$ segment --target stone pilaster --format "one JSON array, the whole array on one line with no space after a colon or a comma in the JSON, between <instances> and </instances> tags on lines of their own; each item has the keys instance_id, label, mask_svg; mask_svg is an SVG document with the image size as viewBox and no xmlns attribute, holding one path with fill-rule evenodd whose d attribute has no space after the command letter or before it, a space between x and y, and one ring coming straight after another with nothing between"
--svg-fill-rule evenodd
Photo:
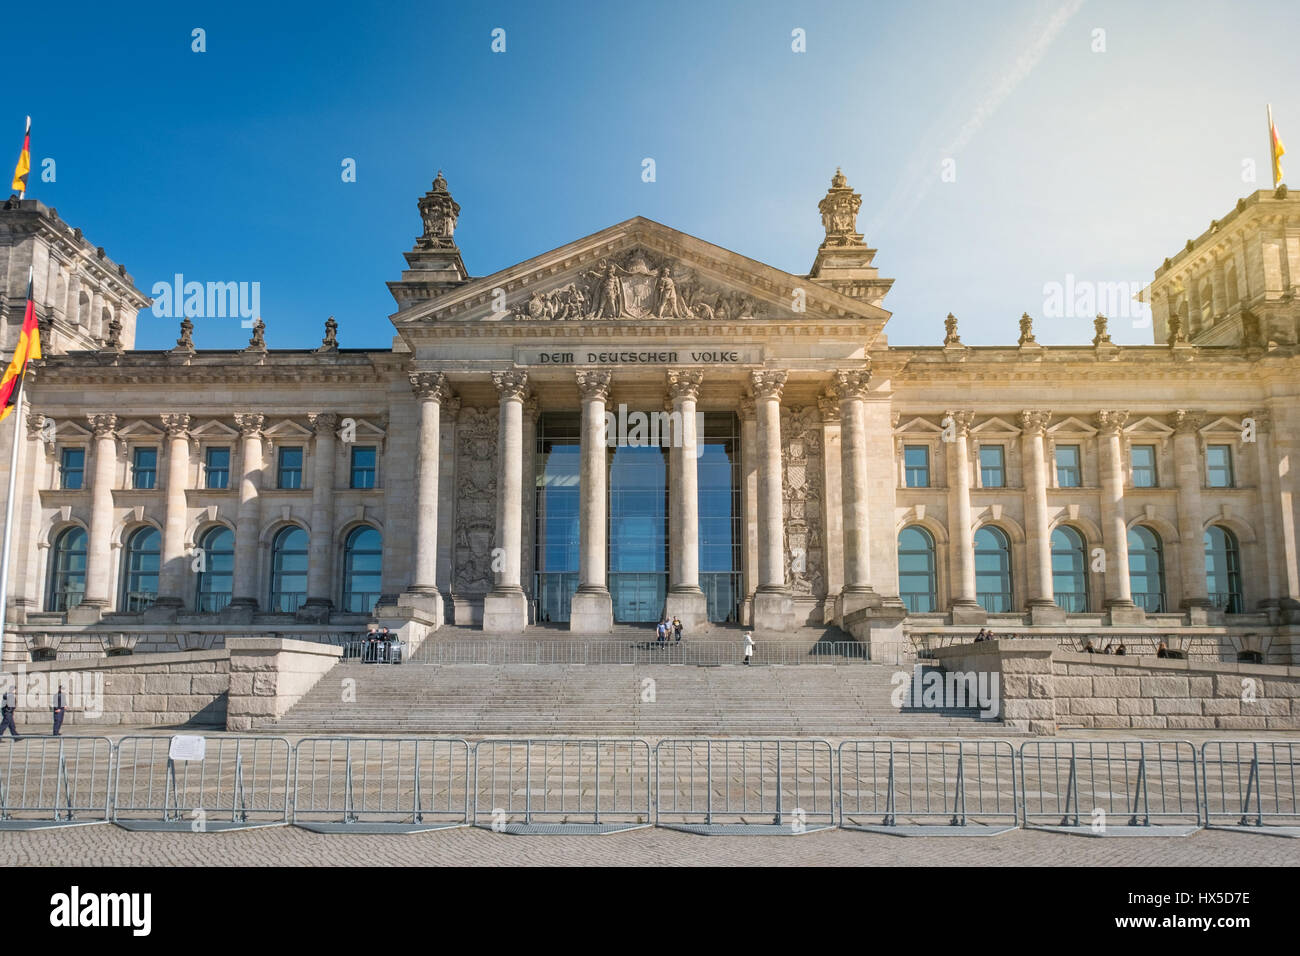
<instances>
[{"instance_id":1,"label":"stone pilaster","mask_svg":"<svg viewBox=\"0 0 1300 956\"><path fill-rule=\"evenodd\" d=\"M1127 536L1127 524L1124 506L1124 474L1121 435L1129 413L1125 410L1102 410L1097 414L1099 459L1099 475L1101 490L1101 512L1103 540L1106 562L1104 575L1105 601L1112 625L1142 624L1146 613L1134 604L1132 598Z\"/></svg>"},{"instance_id":2,"label":"stone pilaster","mask_svg":"<svg viewBox=\"0 0 1300 956\"><path fill-rule=\"evenodd\" d=\"M758 477L756 404L752 396L746 395L741 397L739 408L741 435L741 445L740 449L744 543L742 554L742 562L745 598L742 620L753 627L753 597L759 584L758 571L759 561L758 538Z\"/></svg>"},{"instance_id":3,"label":"stone pilaster","mask_svg":"<svg viewBox=\"0 0 1300 956\"><path fill-rule=\"evenodd\" d=\"M1174 414L1175 435L1173 441L1178 520L1181 594L1181 607L1188 610L1194 618L1199 618L1210 605L1207 590L1202 509L1203 470L1201 466L1198 430L1203 421L1204 412L1179 409Z\"/></svg>"},{"instance_id":4,"label":"stone pilaster","mask_svg":"<svg viewBox=\"0 0 1300 956\"><path fill-rule=\"evenodd\" d=\"M843 569L844 579L840 599L840 615L846 615L866 607L877 606L880 602L871 584L870 553L870 517L868 496L867 445L864 403L866 399L871 374L869 369L837 371L832 379L831 388L838 398L841 423L841 490L843 513Z\"/></svg>"},{"instance_id":5,"label":"stone pilaster","mask_svg":"<svg viewBox=\"0 0 1300 956\"><path fill-rule=\"evenodd\" d=\"M499 398L498 457L495 547L491 556L494 587L484 598L483 627L485 631L512 634L522 632L528 621L527 600L521 585L523 405L529 394L527 373L523 369L491 373Z\"/></svg>"},{"instance_id":6,"label":"stone pilaster","mask_svg":"<svg viewBox=\"0 0 1300 956\"><path fill-rule=\"evenodd\" d=\"M174 618L176 611L185 606L186 560L184 541L187 518L186 486L188 482L190 459L189 436L190 416L183 414L164 414L161 418L166 435L167 451L167 467L165 508L158 596L148 616L155 619L162 614Z\"/></svg>"},{"instance_id":7,"label":"stone pilaster","mask_svg":"<svg viewBox=\"0 0 1300 956\"><path fill-rule=\"evenodd\" d=\"M948 463L948 508L950 517L949 544L951 593L950 608L954 624L983 624L987 619L987 613L977 602L972 522L969 435L974 416L972 410L951 410L946 412L942 424L946 430L951 429L952 440L946 444Z\"/></svg>"},{"instance_id":8,"label":"stone pilaster","mask_svg":"<svg viewBox=\"0 0 1300 956\"><path fill-rule=\"evenodd\" d=\"M753 371L751 375L751 388L755 402L757 423L758 575L759 582L753 605L753 628L765 631L785 631L793 627L793 606L784 571L784 518L782 452L780 428L780 409L782 392L787 379L786 371Z\"/></svg>"},{"instance_id":9,"label":"stone pilaster","mask_svg":"<svg viewBox=\"0 0 1300 956\"><path fill-rule=\"evenodd\" d=\"M1276 607L1284 600L1293 605L1300 593L1300 580L1297 580L1295 555L1292 547L1285 550L1292 556L1284 562L1281 557L1283 549L1279 547L1279 535L1285 536L1285 525L1281 519L1279 506L1278 469L1273 450L1273 415L1267 408L1251 412L1255 425L1256 447L1262 517L1260 536L1264 543L1266 595L1260 603L1261 607Z\"/></svg>"},{"instance_id":10,"label":"stone pilaster","mask_svg":"<svg viewBox=\"0 0 1300 956\"><path fill-rule=\"evenodd\" d=\"M707 599L699 584L699 561L698 442L696 413L699 390L702 383L702 372L694 370L670 370L667 374L667 386L672 412L680 421L680 429L673 435L669 454L670 524L675 530L677 538L676 546L671 555L669 590L666 605L667 615L681 619L687 634L709 629Z\"/></svg>"},{"instance_id":11,"label":"stone pilaster","mask_svg":"<svg viewBox=\"0 0 1300 956\"><path fill-rule=\"evenodd\" d=\"M258 538L260 518L260 490L263 461L262 429L264 422L263 414L247 413L234 415L236 425L240 432L241 454L241 470L238 508L236 518L234 576L232 600L223 615L229 618L249 618L260 605L258 581Z\"/></svg>"},{"instance_id":12,"label":"stone pilaster","mask_svg":"<svg viewBox=\"0 0 1300 956\"><path fill-rule=\"evenodd\" d=\"M613 628L612 599L608 588L607 569L607 542L608 526L607 493L608 477L605 410L612 379L609 370L580 370L574 373L582 404L580 442L580 522L579 583L571 602L570 631L586 633L609 633Z\"/></svg>"},{"instance_id":13,"label":"stone pilaster","mask_svg":"<svg viewBox=\"0 0 1300 956\"><path fill-rule=\"evenodd\" d=\"M440 372L413 372L408 377L419 406L419 430L416 472L415 543L412 580L409 589L399 597L399 605L419 610L425 623L438 628L444 621L444 610L442 596L437 587L441 435L441 405L447 394L445 375Z\"/></svg>"},{"instance_id":14,"label":"stone pilaster","mask_svg":"<svg viewBox=\"0 0 1300 956\"><path fill-rule=\"evenodd\" d=\"M300 619L325 623L333 607L332 590L335 462L336 454L336 431L340 417L334 413L314 413L307 416L315 435L313 454L312 500L309 539L307 596L303 606L298 613Z\"/></svg>"},{"instance_id":15,"label":"stone pilaster","mask_svg":"<svg viewBox=\"0 0 1300 956\"><path fill-rule=\"evenodd\" d=\"M87 550L86 592L81 604L68 612L69 623L91 623L98 620L99 616L110 609L112 604L110 593L112 571L111 562L116 550L111 547L113 519L113 487L117 461L116 414L98 414L87 417L94 436L94 471L91 488L91 511Z\"/></svg>"},{"instance_id":16,"label":"stone pilaster","mask_svg":"<svg viewBox=\"0 0 1300 956\"><path fill-rule=\"evenodd\" d=\"M1056 624L1065 622L1066 613L1055 604L1051 567L1051 554L1047 496L1047 462L1045 452L1046 428L1051 412L1036 410L1026 410L1021 412L1023 474L1025 490L1025 508L1027 547L1027 578L1029 594L1026 604L1033 624Z\"/></svg>"},{"instance_id":17,"label":"stone pilaster","mask_svg":"<svg viewBox=\"0 0 1300 956\"><path fill-rule=\"evenodd\" d=\"M829 391L818 397L818 405L821 416L823 481L824 493L823 522L827 604L825 618L827 623L834 623L843 616L839 605L840 595L844 585L844 509L842 489L842 461L840 404L833 392Z\"/></svg>"}]
</instances>

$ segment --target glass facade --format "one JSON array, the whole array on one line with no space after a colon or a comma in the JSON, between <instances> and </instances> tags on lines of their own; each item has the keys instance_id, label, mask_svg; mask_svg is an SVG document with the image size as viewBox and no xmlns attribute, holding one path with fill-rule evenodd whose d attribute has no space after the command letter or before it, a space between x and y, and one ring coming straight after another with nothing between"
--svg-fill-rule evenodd
<instances>
[{"instance_id":1,"label":"glass facade","mask_svg":"<svg viewBox=\"0 0 1300 956\"><path fill-rule=\"evenodd\" d=\"M132 533L128 540L126 549L120 609L126 612L139 612L151 607L157 598L161 557L161 534L156 528L144 527Z\"/></svg>"},{"instance_id":2,"label":"glass facade","mask_svg":"<svg viewBox=\"0 0 1300 956\"><path fill-rule=\"evenodd\" d=\"M1127 534L1131 595L1134 603L1148 613L1159 613L1165 611L1165 585L1162 543L1160 537L1152 530L1144 526L1135 526Z\"/></svg>"},{"instance_id":3,"label":"glass facade","mask_svg":"<svg viewBox=\"0 0 1300 956\"><path fill-rule=\"evenodd\" d=\"M899 587L900 597L909 613L929 613L937 610L937 596L935 550L933 538L924 529L915 526L906 528L899 534L898 546Z\"/></svg>"},{"instance_id":4,"label":"glass facade","mask_svg":"<svg viewBox=\"0 0 1300 956\"><path fill-rule=\"evenodd\" d=\"M608 549L609 584L615 622L653 622L664 613L668 580L668 449L654 446L622 446L614 449L609 468L609 526Z\"/></svg>"},{"instance_id":5,"label":"glass facade","mask_svg":"<svg viewBox=\"0 0 1300 956\"><path fill-rule=\"evenodd\" d=\"M1059 527L1052 532L1050 539L1054 601L1061 608L1072 613L1085 613L1088 609L1087 557L1084 539L1075 529L1068 527Z\"/></svg>"},{"instance_id":6,"label":"glass facade","mask_svg":"<svg viewBox=\"0 0 1300 956\"><path fill-rule=\"evenodd\" d=\"M1230 530L1212 524L1204 533L1206 576L1208 597L1213 605L1223 609L1228 613L1240 613L1244 612L1239 550L1237 540Z\"/></svg>"},{"instance_id":7,"label":"glass facade","mask_svg":"<svg viewBox=\"0 0 1300 956\"><path fill-rule=\"evenodd\" d=\"M704 428L698 439L702 447L697 470L699 513L699 562L700 584L706 595L708 619L715 622L739 622L743 593L741 548L743 543L738 418L730 413L704 415Z\"/></svg>"},{"instance_id":8,"label":"glass facade","mask_svg":"<svg viewBox=\"0 0 1300 956\"><path fill-rule=\"evenodd\" d=\"M345 546L342 609L350 613L370 613L379 599L381 591L382 549L382 536L374 527L364 526L355 529L348 535Z\"/></svg>"},{"instance_id":9,"label":"glass facade","mask_svg":"<svg viewBox=\"0 0 1300 956\"><path fill-rule=\"evenodd\" d=\"M204 569L198 573L195 608L199 612L218 612L230 603L233 590L234 534L229 528L218 527L210 530L202 537L201 547L204 554Z\"/></svg>"},{"instance_id":10,"label":"glass facade","mask_svg":"<svg viewBox=\"0 0 1300 956\"><path fill-rule=\"evenodd\" d=\"M578 584L579 559L580 455L580 413L547 413L540 415L537 431L536 500L535 612L537 623L566 622L570 619L570 603Z\"/></svg>"},{"instance_id":11,"label":"glass facade","mask_svg":"<svg viewBox=\"0 0 1300 956\"><path fill-rule=\"evenodd\" d=\"M1012 586L1010 548L1006 535L998 528L987 526L979 529L974 535L974 548L977 601L988 613L1003 613L1012 611Z\"/></svg>"},{"instance_id":12,"label":"glass facade","mask_svg":"<svg viewBox=\"0 0 1300 956\"><path fill-rule=\"evenodd\" d=\"M50 611L63 612L80 604L85 592L87 563L87 533L83 528L73 527L62 531L56 540L53 550L46 609Z\"/></svg>"},{"instance_id":13,"label":"glass facade","mask_svg":"<svg viewBox=\"0 0 1300 956\"><path fill-rule=\"evenodd\" d=\"M292 526L281 530L275 537L272 552L272 567L269 611L276 613L295 613L306 599L309 539L307 532L300 527Z\"/></svg>"}]
</instances>

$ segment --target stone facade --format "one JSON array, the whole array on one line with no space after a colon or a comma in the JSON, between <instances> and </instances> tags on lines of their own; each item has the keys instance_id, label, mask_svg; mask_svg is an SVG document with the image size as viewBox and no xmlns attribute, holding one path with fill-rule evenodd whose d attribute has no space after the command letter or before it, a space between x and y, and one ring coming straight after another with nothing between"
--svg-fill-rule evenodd
<instances>
[{"instance_id":1,"label":"stone facade","mask_svg":"<svg viewBox=\"0 0 1300 956\"><path fill-rule=\"evenodd\" d=\"M1040 346L1025 314L1016 346L966 347L950 315L943 345L893 348L885 339L887 280L855 224L861 200L838 172L820 208L827 233L808 276L787 273L638 217L486 277L469 277L453 234L461 211L441 175L418 204L424 229L392 290L396 336L391 350L340 349L334 324L317 350L268 349L260 320L246 350L195 349L188 330L170 352L131 351L134 312L148 302L42 206L25 201L0 212L7 253L5 320L14 324L16 270L38 263L37 313L56 330L29 386L30 412L22 423L6 660L91 631L141 635L148 628L287 627L358 630L374 618L420 637L450 622L517 634L537 618L538 434L548 414L573 415L580 462L571 630L598 636L620 619L609 555L610 466L601 426L617 408L735 417L737 618L771 636L808 624L838 624L878 646L906 647L909 634L987 623L1000 631L1075 626L1265 634L1273 651L1293 660L1300 617L1300 559L1295 536L1300 425L1300 198L1257 192L1158 271L1150 289L1156 345L1114 346L1100 315L1092 345ZM721 617L705 599L699 552L705 511L690 463L700 439L690 425L666 458L664 608L701 632ZM124 327L113 344L68 311L74 272ZM899 588L899 533L915 527L929 543L928 569ZM369 528L382 543L382 569L358 574L357 534ZM1140 529L1157 541L1136 595L1131 536ZM975 536L990 527L1006 545L1000 556L977 551ZM1205 535L1214 528L1219 572L1208 587ZM141 539L158 574L137 573ZM70 542L82 542L84 575L67 556ZM1063 528L1078 553L1060 554ZM1077 568L1065 588L1060 566ZM81 467L70 480L67 451Z\"/></svg>"}]
</instances>

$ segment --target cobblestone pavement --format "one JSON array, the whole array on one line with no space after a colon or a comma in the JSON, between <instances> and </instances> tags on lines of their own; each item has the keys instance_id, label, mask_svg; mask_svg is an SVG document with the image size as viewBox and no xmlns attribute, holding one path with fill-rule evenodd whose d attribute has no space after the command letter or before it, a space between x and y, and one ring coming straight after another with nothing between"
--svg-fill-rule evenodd
<instances>
[{"instance_id":1,"label":"cobblestone pavement","mask_svg":"<svg viewBox=\"0 0 1300 956\"><path fill-rule=\"evenodd\" d=\"M108 824L22 833L0 831L0 857L10 866L86 865L91 866L522 866L534 865L623 866L695 865L958 866L1294 866L1300 865L1300 840L1223 831L1202 831L1185 838L1092 838L1033 831L1015 831L993 838L903 838L848 831L830 831L794 836L698 836L656 828L602 836L511 836L470 828L406 835L320 835L289 826L223 833L131 833Z\"/></svg>"}]
</instances>

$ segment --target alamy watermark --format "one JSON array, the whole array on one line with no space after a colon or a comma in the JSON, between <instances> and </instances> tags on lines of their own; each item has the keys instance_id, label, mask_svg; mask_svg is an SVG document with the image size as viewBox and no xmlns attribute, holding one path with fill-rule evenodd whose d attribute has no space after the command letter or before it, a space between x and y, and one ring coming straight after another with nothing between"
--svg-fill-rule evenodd
<instances>
[{"instance_id":1,"label":"alamy watermark","mask_svg":"<svg viewBox=\"0 0 1300 956\"><path fill-rule=\"evenodd\" d=\"M61 686L65 695L68 711L80 711L88 718L94 719L103 715L104 675L103 671L44 671L28 673L23 665L19 664L15 671L0 672L0 695L11 690L15 693L19 713L52 709Z\"/></svg>"},{"instance_id":2,"label":"alamy watermark","mask_svg":"<svg viewBox=\"0 0 1300 956\"><path fill-rule=\"evenodd\" d=\"M658 411L652 412L630 411L625 404L620 404L616 410L606 410L605 415L605 443L607 447L659 447L680 448L686 445L682 413L678 411ZM699 439L704 429L704 414L697 411L694 415L695 423L695 454L698 459L703 453L704 445Z\"/></svg>"},{"instance_id":3,"label":"alamy watermark","mask_svg":"<svg viewBox=\"0 0 1300 956\"><path fill-rule=\"evenodd\" d=\"M260 299L260 282L210 282L186 281L183 275L177 272L170 283L162 281L156 282L151 289L153 300L152 313L160 318L216 318L237 317L250 321L261 314Z\"/></svg>"},{"instance_id":4,"label":"alamy watermark","mask_svg":"<svg viewBox=\"0 0 1300 956\"><path fill-rule=\"evenodd\" d=\"M1084 318L1091 319L1100 313L1112 318L1133 320L1134 328L1149 327L1151 320L1150 306L1137 298L1146 286L1140 281L1103 282L1077 278L1073 273L1067 273L1063 281L1050 281L1043 284L1043 317L1048 318Z\"/></svg>"},{"instance_id":5,"label":"alamy watermark","mask_svg":"<svg viewBox=\"0 0 1300 956\"><path fill-rule=\"evenodd\" d=\"M891 695L891 705L900 710L905 707L925 709L979 709L981 719L996 719L1000 711L1000 673L993 671L966 672L956 671L946 672L917 665L911 674L905 671L896 671L891 678L891 684L895 685Z\"/></svg>"}]
</instances>

